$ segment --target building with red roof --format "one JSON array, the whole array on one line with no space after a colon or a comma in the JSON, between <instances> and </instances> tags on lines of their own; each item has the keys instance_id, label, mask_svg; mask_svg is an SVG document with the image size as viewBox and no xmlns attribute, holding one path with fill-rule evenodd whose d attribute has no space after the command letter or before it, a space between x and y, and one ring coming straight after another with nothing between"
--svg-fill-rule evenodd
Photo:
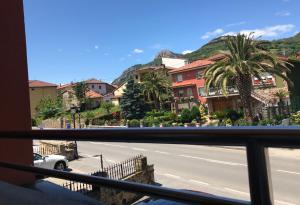
<instances>
[{"instance_id":1,"label":"building with red roof","mask_svg":"<svg viewBox=\"0 0 300 205\"><path fill-rule=\"evenodd\" d=\"M42 99L49 98L54 101L56 100L57 96L57 85L52 83L42 81L38 80L29 80L29 87L30 101L31 117L33 118L37 116L37 107L41 101Z\"/></svg>"},{"instance_id":2,"label":"building with red roof","mask_svg":"<svg viewBox=\"0 0 300 205\"><path fill-rule=\"evenodd\" d=\"M207 67L213 65L217 61L222 60L227 57L223 54L217 54L206 59L198 60L184 66L170 70L169 73L171 76L173 92L175 99L175 103L173 103L173 110L179 111L184 108L190 108L194 104L203 103L208 106L209 112L222 111L225 109L235 109L237 110L241 108L239 97L239 93L235 85L233 84L227 87L227 96L224 95L220 89L214 88L212 87L207 90L205 88L204 72ZM259 79L253 77L252 81L254 89L253 90L253 107L260 107L267 104L272 101L274 101L274 93L280 89L287 90L287 84L282 79L277 76L266 73Z\"/></svg>"}]
</instances>

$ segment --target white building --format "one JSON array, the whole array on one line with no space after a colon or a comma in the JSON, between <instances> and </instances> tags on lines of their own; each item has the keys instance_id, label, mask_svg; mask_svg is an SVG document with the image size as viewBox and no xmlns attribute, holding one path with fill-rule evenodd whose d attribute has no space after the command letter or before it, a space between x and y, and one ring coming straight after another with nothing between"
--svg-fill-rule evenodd
<instances>
[{"instance_id":1,"label":"white building","mask_svg":"<svg viewBox=\"0 0 300 205\"><path fill-rule=\"evenodd\" d=\"M167 58L163 57L162 60L162 64L163 64L167 67L175 68L179 68L184 66L189 62L185 59L173 58Z\"/></svg>"}]
</instances>

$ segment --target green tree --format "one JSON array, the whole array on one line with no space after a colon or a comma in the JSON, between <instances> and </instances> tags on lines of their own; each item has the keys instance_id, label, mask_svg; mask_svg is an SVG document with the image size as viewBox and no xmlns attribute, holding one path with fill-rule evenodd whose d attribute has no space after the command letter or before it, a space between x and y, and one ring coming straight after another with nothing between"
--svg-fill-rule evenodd
<instances>
[{"instance_id":1,"label":"green tree","mask_svg":"<svg viewBox=\"0 0 300 205\"><path fill-rule=\"evenodd\" d=\"M41 100L36 108L37 114L38 112L38 117L41 117L42 119L46 119L57 116L61 111L61 107L59 106L55 100L53 100L49 97L46 97L42 99Z\"/></svg>"},{"instance_id":2,"label":"green tree","mask_svg":"<svg viewBox=\"0 0 300 205\"><path fill-rule=\"evenodd\" d=\"M263 48L267 42L255 40L252 33L251 35L238 34L235 36L230 36L222 37L220 41L224 42L228 51L221 51L226 57L222 60L214 64L206 69L204 76L206 80L206 87L207 91L211 86L222 89L223 94L228 95L226 87L231 84L236 84L238 89L245 116L247 120L252 121L253 119L253 112L251 106L252 78L253 76L261 80L263 75L266 73L274 74L281 77L289 83L292 84L290 80L286 77L285 73L290 71L288 67L290 64L278 58L273 54L265 49Z\"/></svg>"},{"instance_id":3,"label":"green tree","mask_svg":"<svg viewBox=\"0 0 300 205\"><path fill-rule=\"evenodd\" d=\"M191 115L191 111L189 109L185 108L181 113L181 121L184 123L190 123L192 120Z\"/></svg>"},{"instance_id":4,"label":"green tree","mask_svg":"<svg viewBox=\"0 0 300 205\"><path fill-rule=\"evenodd\" d=\"M127 83L127 84L122 97L121 96L120 105L121 111L125 119L139 119L143 118L146 111L145 108L144 96L143 95L140 84L134 82L134 81L131 77Z\"/></svg>"},{"instance_id":5,"label":"green tree","mask_svg":"<svg viewBox=\"0 0 300 205\"><path fill-rule=\"evenodd\" d=\"M108 114L109 114L111 110L114 106L115 105L110 102L105 102L107 101L101 103L101 107L105 109L107 113Z\"/></svg>"},{"instance_id":6,"label":"green tree","mask_svg":"<svg viewBox=\"0 0 300 205\"><path fill-rule=\"evenodd\" d=\"M73 88L76 97L79 102L80 108L84 108L83 107L87 102L86 92L88 91L88 88L85 82L78 82Z\"/></svg>"},{"instance_id":7,"label":"green tree","mask_svg":"<svg viewBox=\"0 0 300 205\"><path fill-rule=\"evenodd\" d=\"M197 106L193 106L191 109L191 117L193 121L194 119L198 122L200 122L201 118L201 116L199 108Z\"/></svg>"},{"instance_id":8,"label":"green tree","mask_svg":"<svg viewBox=\"0 0 300 205\"><path fill-rule=\"evenodd\" d=\"M142 82L142 89L145 96L148 101L153 101L156 110L160 110L162 102L170 98L172 93L170 81L164 71L154 71L149 73L148 73L143 77Z\"/></svg>"}]
</instances>

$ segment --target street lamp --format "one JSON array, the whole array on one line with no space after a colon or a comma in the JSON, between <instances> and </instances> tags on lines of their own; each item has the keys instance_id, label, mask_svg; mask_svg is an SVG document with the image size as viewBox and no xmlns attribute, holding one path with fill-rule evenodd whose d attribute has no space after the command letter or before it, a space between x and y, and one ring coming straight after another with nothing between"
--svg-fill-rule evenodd
<instances>
[{"instance_id":1,"label":"street lamp","mask_svg":"<svg viewBox=\"0 0 300 205\"><path fill-rule=\"evenodd\" d=\"M75 130L76 126L75 119L75 115L77 111L77 107L76 106L72 106L70 109L71 115L72 115L73 123L73 127Z\"/></svg>"},{"instance_id":2,"label":"street lamp","mask_svg":"<svg viewBox=\"0 0 300 205\"><path fill-rule=\"evenodd\" d=\"M78 107L74 106L73 105L70 109L70 111L72 115L73 121L73 126L75 130L76 128L75 115L78 110ZM75 145L74 152L75 150L74 157L76 159L78 159L78 151L77 146L78 148L77 143L77 142L75 139ZM80 113L79 115L79 125L80 123Z\"/></svg>"}]
</instances>

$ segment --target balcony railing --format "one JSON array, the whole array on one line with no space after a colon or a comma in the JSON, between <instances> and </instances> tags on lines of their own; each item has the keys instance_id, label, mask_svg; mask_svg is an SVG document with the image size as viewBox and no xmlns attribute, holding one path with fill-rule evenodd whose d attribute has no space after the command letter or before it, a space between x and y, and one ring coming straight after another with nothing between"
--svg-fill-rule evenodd
<instances>
[{"instance_id":1,"label":"balcony railing","mask_svg":"<svg viewBox=\"0 0 300 205\"><path fill-rule=\"evenodd\" d=\"M271 182L268 152L268 147L300 148L300 128L296 127L276 127L272 128L260 127L238 127L236 128L141 128L106 129L90 130L36 130L25 132L19 132L15 131L7 132L0 132L0 139L30 139L67 140L96 141L111 142L144 143L178 144L201 145L245 146L247 155L249 184L251 202L197 193L142 184L132 182L115 180L102 177L91 176L41 168L5 162L0 162L0 167L3 167L48 176L91 184L93 185L114 188L142 194L149 196L174 200L188 203L204 205L270 205L274 204Z\"/></svg>"},{"instance_id":2,"label":"balcony railing","mask_svg":"<svg viewBox=\"0 0 300 205\"><path fill-rule=\"evenodd\" d=\"M222 89L216 88L210 88L206 97L213 97L222 96L223 94L223 93ZM227 86L226 89L228 95L238 95L239 93L239 92L236 86Z\"/></svg>"}]
</instances>

